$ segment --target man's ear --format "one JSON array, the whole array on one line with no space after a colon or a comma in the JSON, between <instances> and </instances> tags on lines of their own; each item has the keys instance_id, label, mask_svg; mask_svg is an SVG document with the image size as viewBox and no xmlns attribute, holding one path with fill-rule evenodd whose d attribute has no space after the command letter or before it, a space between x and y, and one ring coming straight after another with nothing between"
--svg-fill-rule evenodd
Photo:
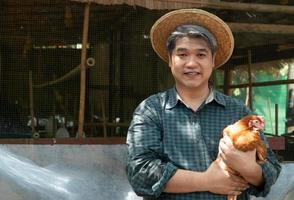
<instances>
[{"instance_id":1,"label":"man's ear","mask_svg":"<svg viewBox=\"0 0 294 200\"><path fill-rule=\"evenodd\" d=\"M212 60L213 68L215 67L215 62L216 54L215 52L212 56Z\"/></svg>"},{"instance_id":2,"label":"man's ear","mask_svg":"<svg viewBox=\"0 0 294 200\"><path fill-rule=\"evenodd\" d=\"M168 56L168 64L171 69L172 62L172 59L170 53Z\"/></svg>"}]
</instances>

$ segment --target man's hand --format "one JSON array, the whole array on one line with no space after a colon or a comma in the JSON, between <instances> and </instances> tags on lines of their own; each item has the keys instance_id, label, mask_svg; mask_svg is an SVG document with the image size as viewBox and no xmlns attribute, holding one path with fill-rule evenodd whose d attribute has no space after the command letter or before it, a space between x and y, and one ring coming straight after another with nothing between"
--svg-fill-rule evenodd
<instances>
[{"instance_id":1,"label":"man's hand","mask_svg":"<svg viewBox=\"0 0 294 200\"><path fill-rule=\"evenodd\" d=\"M250 183L257 186L261 184L262 182L262 172L261 167L257 164L256 159L256 150L250 151L245 152L237 150L233 145L232 141L231 140L228 136L224 136L221 140L219 146L219 155L227 166L228 166L239 173L245 179Z\"/></svg>"},{"instance_id":2,"label":"man's hand","mask_svg":"<svg viewBox=\"0 0 294 200\"><path fill-rule=\"evenodd\" d=\"M220 141L219 148L219 154L223 161L231 168L239 172L240 173L244 170L242 169L252 165L256 164L256 150L250 151L245 152L237 150L233 145L232 141L231 140L228 136L224 136Z\"/></svg>"},{"instance_id":3,"label":"man's hand","mask_svg":"<svg viewBox=\"0 0 294 200\"><path fill-rule=\"evenodd\" d=\"M241 194L241 192L245 190L249 187L248 183L244 179L237 175L229 172L228 171L223 169L221 160L219 158L213 162L210 166L205 173L206 177L206 183L208 191L214 193L218 194L231 195L237 195Z\"/></svg>"}]
</instances>

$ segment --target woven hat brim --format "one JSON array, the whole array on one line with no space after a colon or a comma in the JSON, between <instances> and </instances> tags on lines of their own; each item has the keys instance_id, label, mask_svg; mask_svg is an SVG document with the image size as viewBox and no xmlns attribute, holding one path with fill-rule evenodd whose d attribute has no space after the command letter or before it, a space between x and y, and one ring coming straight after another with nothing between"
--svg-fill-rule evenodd
<instances>
[{"instance_id":1,"label":"woven hat brim","mask_svg":"<svg viewBox=\"0 0 294 200\"><path fill-rule=\"evenodd\" d=\"M215 68L219 67L226 63L231 56L234 48L234 39L231 30L225 22L217 16L203 10L199 9L180 9L168 13L164 15L156 21L151 29L150 35L151 39L152 46L155 52L166 62L168 62L168 53L166 47L166 42L171 32L175 30L177 26L187 24L193 24L201 26L205 28L211 32L214 36L217 42L218 48L216 53L215 64Z\"/></svg>"}]
</instances>

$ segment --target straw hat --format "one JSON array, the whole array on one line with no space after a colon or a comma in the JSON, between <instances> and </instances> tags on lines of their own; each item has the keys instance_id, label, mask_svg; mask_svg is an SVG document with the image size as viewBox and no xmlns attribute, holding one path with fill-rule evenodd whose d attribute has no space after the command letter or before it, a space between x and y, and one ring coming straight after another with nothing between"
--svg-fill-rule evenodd
<instances>
[{"instance_id":1,"label":"straw hat","mask_svg":"<svg viewBox=\"0 0 294 200\"><path fill-rule=\"evenodd\" d=\"M218 48L216 53L215 64L215 68L217 68L224 64L231 56L234 48L234 40L233 35L230 29L226 23L218 17L210 13L203 10L197 9L180 9L168 13L163 16L156 21L151 29L150 35L151 39L152 46L156 53L166 62L168 62L168 52L166 48L166 42L171 32L175 30L177 26L181 25L190 24L202 26L212 33L217 41Z\"/></svg>"}]
</instances>

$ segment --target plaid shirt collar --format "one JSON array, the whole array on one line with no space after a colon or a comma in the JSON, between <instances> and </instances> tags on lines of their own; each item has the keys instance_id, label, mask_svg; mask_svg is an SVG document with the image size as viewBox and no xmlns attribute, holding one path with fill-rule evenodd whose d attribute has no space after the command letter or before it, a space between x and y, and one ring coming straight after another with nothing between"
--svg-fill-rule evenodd
<instances>
[{"instance_id":1,"label":"plaid shirt collar","mask_svg":"<svg viewBox=\"0 0 294 200\"><path fill-rule=\"evenodd\" d=\"M174 87L169 90L168 91L168 96L166 102L166 109L171 109L175 107L179 101L183 102L177 92L175 87ZM210 87L210 93L207 99L206 98L205 104L208 104L214 101L220 105L225 107L226 105L226 101L225 101L223 96L219 94L220 93L213 89L213 87Z\"/></svg>"}]
</instances>

